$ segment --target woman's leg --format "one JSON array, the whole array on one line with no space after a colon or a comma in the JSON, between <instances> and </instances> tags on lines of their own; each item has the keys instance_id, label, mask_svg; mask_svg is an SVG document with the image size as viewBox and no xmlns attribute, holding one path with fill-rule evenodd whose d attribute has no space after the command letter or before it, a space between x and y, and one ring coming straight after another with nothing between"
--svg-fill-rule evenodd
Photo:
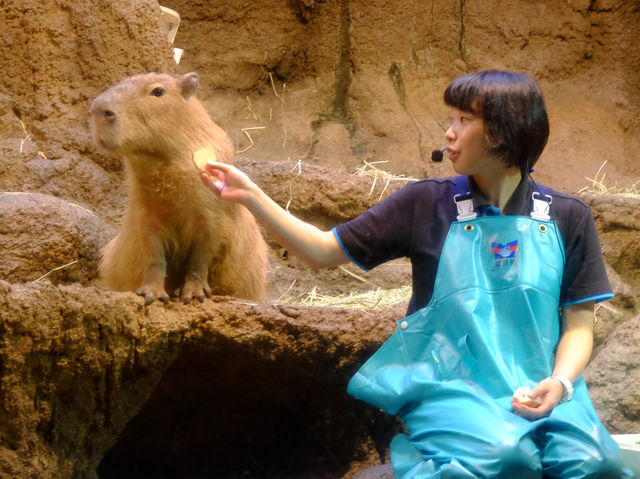
<instances>
[{"instance_id":1,"label":"woman's leg","mask_svg":"<svg viewBox=\"0 0 640 479\"><path fill-rule=\"evenodd\" d=\"M542 469L538 447L531 437L537 425L511 412L510 398L498 401L481 392L472 390L461 384L449 383L445 389L433 394L429 399L401 415L410 434L397 436L391 443L391 457L397 479L422 478L504 478L533 479L540 478Z\"/></svg>"},{"instance_id":2,"label":"woman's leg","mask_svg":"<svg viewBox=\"0 0 640 479\"><path fill-rule=\"evenodd\" d=\"M560 405L554 410L541 429L543 477L568 479L577 478L600 478L615 479L629 477L622 467L617 443L613 440L606 429L599 421L589 402L587 406L576 400Z\"/></svg>"}]
</instances>

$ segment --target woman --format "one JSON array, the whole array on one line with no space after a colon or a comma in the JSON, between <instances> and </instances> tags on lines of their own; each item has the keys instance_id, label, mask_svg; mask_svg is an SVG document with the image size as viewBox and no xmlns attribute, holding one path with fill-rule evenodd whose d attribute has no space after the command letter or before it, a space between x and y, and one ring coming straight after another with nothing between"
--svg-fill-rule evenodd
<instances>
[{"instance_id":1,"label":"woman","mask_svg":"<svg viewBox=\"0 0 640 479\"><path fill-rule=\"evenodd\" d=\"M324 232L287 214L233 166L209 163L202 179L222 198L244 204L279 242L314 267L334 266L351 260L367 270L396 257L409 257L413 267L413 292L407 317L398 322L398 329L350 381L348 392L404 419L409 434L395 437L390 447L395 478L478 477L627 477L620 464L618 447L597 418L581 375L591 354L595 303L613 297L605 272L596 230L588 205L577 199L534 183L528 174L546 145L549 129L544 101L538 85L526 74L487 70L458 78L447 87L444 98L450 109L450 126L446 133L448 155L459 177L418 181L404 187L353 220ZM529 395L514 392L524 386Z\"/></svg>"}]
</instances>

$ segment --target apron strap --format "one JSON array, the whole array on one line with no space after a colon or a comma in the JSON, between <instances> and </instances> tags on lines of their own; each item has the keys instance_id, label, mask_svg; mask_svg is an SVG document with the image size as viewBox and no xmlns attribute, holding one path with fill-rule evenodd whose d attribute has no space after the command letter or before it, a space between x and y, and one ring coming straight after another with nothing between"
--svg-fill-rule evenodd
<instances>
[{"instance_id":1,"label":"apron strap","mask_svg":"<svg viewBox=\"0 0 640 479\"><path fill-rule=\"evenodd\" d=\"M466 175L460 175L455 178L455 192L453 200L456 205L458 213L457 217L457 221L465 221L477 218L477 214L475 211L472 198L468 188L468 184Z\"/></svg>"},{"instance_id":2,"label":"apron strap","mask_svg":"<svg viewBox=\"0 0 640 479\"><path fill-rule=\"evenodd\" d=\"M547 221L551 220L550 213L550 207L552 203L552 199L551 190L546 186L533 183L535 191L532 194L532 210L530 214L531 217L538 220Z\"/></svg>"}]
</instances>

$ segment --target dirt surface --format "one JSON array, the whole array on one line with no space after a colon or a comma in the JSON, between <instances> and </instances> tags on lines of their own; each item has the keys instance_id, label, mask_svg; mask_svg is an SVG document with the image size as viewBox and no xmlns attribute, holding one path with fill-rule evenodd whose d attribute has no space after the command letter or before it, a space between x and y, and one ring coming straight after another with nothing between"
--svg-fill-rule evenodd
<instances>
[{"instance_id":1,"label":"dirt surface","mask_svg":"<svg viewBox=\"0 0 640 479\"><path fill-rule=\"evenodd\" d=\"M178 11L182 19L174 45L166 42L156 1L11 0L0 5L0 67L4 75L0 87L0 355L0 478L178 477L346 478L385 459L390 438L401 426L395 420L345 395L346 380L393 330L406 307L405 301L383 311L276 305L277 300L307 297L308 293L337 296L410 285L411 266L401 259L365 273L353 265L315 272L270 239L269 290L265 302L247 303L219 296L202 304L145 305L135 294L106 292L95 275L99 251L116 232L126 204L122 161L99 152L90 141L88 105L103 89L134 73L198 71L201 82L198 97L236 143L238 163L279 205L324 229L354 217L413 178L453 175L448 161L436 165L429 160L430 150L441 147L447 115L441 92L452 79L469 71L492 68L527 71L540 81L550 114L551 136L534 176L547 185L577 194L596 175L609 186L629 187L640 179L640 69L640 3L611 0L455 2L321 0L201 2L168 0L162 4ZM613 432L635 432L639 426L640 365L630 349L640 339L637 318L640 296L639 199L589 194L582 197L592 206L616 298L597 309L595 358L586 372L596 409ZM185 49L180 65L173 63L173 46ZM625 374L608 375L609 368L624 368Z\"/></svg>"}]
</instances>

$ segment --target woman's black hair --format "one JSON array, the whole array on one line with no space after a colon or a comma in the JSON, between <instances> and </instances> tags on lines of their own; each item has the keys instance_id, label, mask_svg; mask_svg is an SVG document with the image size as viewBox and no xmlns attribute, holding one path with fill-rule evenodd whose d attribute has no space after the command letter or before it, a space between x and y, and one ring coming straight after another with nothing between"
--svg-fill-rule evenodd
<instances>
[{"instance_id":1,"label":"woman's black hair","mask_svg":"<svg viewBox=\"0 0 640 479\"><path fill-rule=\"evenodd\" d=\"M508 166L518 166L525 175L537 161L547 143L549 132L549 125L544 100L538 84L527 74L493 70L489 70L465 75L453 81L445 90L444 100L447 105L474 114L483 118L487 137L490 145L490 153L502 157Z\"/></svg>"}]
</instances>

